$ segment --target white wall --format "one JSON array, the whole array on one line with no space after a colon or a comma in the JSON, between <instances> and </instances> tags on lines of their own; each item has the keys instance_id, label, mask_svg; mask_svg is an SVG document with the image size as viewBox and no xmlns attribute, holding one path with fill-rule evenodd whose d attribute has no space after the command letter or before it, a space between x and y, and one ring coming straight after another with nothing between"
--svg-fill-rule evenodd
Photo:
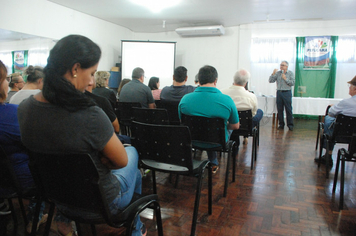
<instances>
[{"instance_id":1,"label":"white wall","mask_svg":"<svg viewBox=\"0 0 356 236\"><path fill-rule=\"evenodd\" d=\"M0 28L4 29L33 35L46 38L55 39L59 39L70 34L80 34L89 38L99 45L102 51L102 57L99 64L99 70L110 70L119 60L121 43L120 39L131 39L133 33L128 29L99 19L70 9L45 0L10 0L0 0L1 5L0 12Z\"/></svg>"},{"instance_id":2,"label":"white wall","mask_svg":"<svg viewBox=\"0 0 356 236\"><path fill-rule=\"evenodd\" d=\"M175 32L155 33L135 33L125 28L44 0L10 0L0 0L2 7L0 11L0 28L54 39L59 39L69 34L81 34L90 38L100 46L103 52L102 58L99 65L99 70L108 70L119 60L121 43L121 39L130 40L173 41L177 42L176 66L182 65L188 68L188 84L193 84L194 77L202 65L210 64L218 70L219 75L218 88L222 89L231 85L233 75L238 68L244 68L251 71L250 86L255 86L257 90L263 94L274 94L275 85L268 84L269 72L264 75L255 75L250 64L250 54L251 38L256 37L287 37L329 35L349 35L356 34L356 20L320 21L249 24L226 28L226 34L222 36L185 38L178 36ZM344 82L352 78L355 74L355 68L348 71L337 72L336 81L336 97L347 97L344 86ZM275 68L279 67L277 62Z\"/></svg>"}]
</instances>

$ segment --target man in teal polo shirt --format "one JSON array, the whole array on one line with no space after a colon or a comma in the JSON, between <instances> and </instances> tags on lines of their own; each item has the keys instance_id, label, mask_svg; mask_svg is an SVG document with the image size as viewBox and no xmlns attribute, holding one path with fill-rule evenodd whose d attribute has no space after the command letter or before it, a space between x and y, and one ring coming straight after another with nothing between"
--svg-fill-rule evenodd
<instances>
[{"instance_id":1,"label":"man in teal polo shirt","mask_svg":"<svg viewBox=\"0 0 356 236\"><path fill-rule=\"evenodd\" d=\"M199 71L198 77L200 85L193 93L186 94L182 99L178 107L179 115L184 114L194 116L200 116L212 118L216 118L216 117L224 119L225 123L225 127L226 141L230 140L229 139L229 130L239 129L239 119L236 107L234 102L230 96L221 93L216 87L218 76L218 74L215 68L209 65L202 67ZM210 161L213 165L213 173L216 173L218 166L218 162L216 152L208 152L208 157Z\"/></svg>"}]
</instances>

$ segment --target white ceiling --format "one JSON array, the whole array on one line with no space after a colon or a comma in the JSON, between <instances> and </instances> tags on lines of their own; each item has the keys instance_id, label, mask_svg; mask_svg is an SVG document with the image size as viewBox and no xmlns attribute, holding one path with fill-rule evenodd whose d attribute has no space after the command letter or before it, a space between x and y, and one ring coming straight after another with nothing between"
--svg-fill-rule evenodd
<instances>
[{"instance_id":1,"label":"white ceiling","mask_svg":"<svg viewBox=\"0 0 356 236\"><path fill-rule=\"evenodd\" d=\"M327 20L356 19L356 0L181 0L181 3L174 7L165 9L159 13L152 13L149 9L137 5L127 0L47 0L58 4L125 27L135 32L157 32L172 31L179 27L205 26L210 25L237 26L241 24L268 22L276 22L310 20ZM165 29L163 26L163 21L165 21Z\"/></svg>"},{"instance_id":2,"label":"white ceiling","mask_svg":"<svg viewBox=\"0 0 356 236\"><path fill-rule=\"evenodd\" d=\"M298 21L356 19L356 0L247 0L181 0L181 3L174 7L166 9L158 13L153 13L145 7L142 7L130 2L130 0L47 0L49 1L101 19L127 28L135 32L141 32L154 33L159 32L172 31L180 27L206 26L209 25L222 25L226 27L235 26L248 23L285 22ZM0 41L11 41L31 38L35 36L0 29ZM163 21L165 21L165 27L163 27Z\"/></svg>"}]
</instances>

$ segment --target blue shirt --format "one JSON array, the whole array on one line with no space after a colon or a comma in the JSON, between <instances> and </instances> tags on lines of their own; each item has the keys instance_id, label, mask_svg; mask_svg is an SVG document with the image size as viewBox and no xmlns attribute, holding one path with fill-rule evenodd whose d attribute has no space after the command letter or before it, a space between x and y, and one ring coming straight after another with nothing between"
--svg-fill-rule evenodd
<instances>
[{"instance_id":1,"label":"blue shirt","mask_svg":"<svg viewBox=\"0 0 356 236\"><path fill-rule=\"evenodd\" d=\"M179 117L181 117L181 113L188 115L197 116L201 116L211 118L220 118L224 119L225 123L225 128L226 142L229 138L227 127L227 121L231 124L236 124L239 122L239 118L235 104L231 97L227 95L221 93L221 91L214 87L201 87L196 88L194 92L185 95L182 99L178 107Z\"/></svg>"},{"instance_id":2,"label":"blue shirt","mask_svg":"<svg viewBox=\"0 0 356 236\"><path fill-rule=\"evenodd\" d=\"M350 98L344 99L337 104L330 107L329 112L328 110L328 115L334 117L338 115L338 114L342 114L348 116L356 117L356 95L355 95Z\"/></svg>"}]
</instances>

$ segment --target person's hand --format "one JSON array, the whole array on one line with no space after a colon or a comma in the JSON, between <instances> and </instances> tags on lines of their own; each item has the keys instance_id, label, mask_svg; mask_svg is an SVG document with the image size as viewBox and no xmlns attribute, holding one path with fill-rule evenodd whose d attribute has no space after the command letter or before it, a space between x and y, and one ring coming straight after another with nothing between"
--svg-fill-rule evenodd
<instances>
[{"instance_id":1,"label":"person's hand","mask_svg":"<svg viewBox=\"0 0 356 236\"><path fill-rule=\"evenodd\" d=\"M273 75L275 75L275 74L278 70L279 69L274 69L273 71Z\"/></svg>"},{"instance_id":2,"label":"person's hand","mask_svg":"<svg viewBox=\"0 0 356 236\"><path fill-rule=\"evenodd\" d=\"M281 74L282 79L286 80L286 77L284 72L282 70L282 76Z\"/></svg>"}]
</instances>

